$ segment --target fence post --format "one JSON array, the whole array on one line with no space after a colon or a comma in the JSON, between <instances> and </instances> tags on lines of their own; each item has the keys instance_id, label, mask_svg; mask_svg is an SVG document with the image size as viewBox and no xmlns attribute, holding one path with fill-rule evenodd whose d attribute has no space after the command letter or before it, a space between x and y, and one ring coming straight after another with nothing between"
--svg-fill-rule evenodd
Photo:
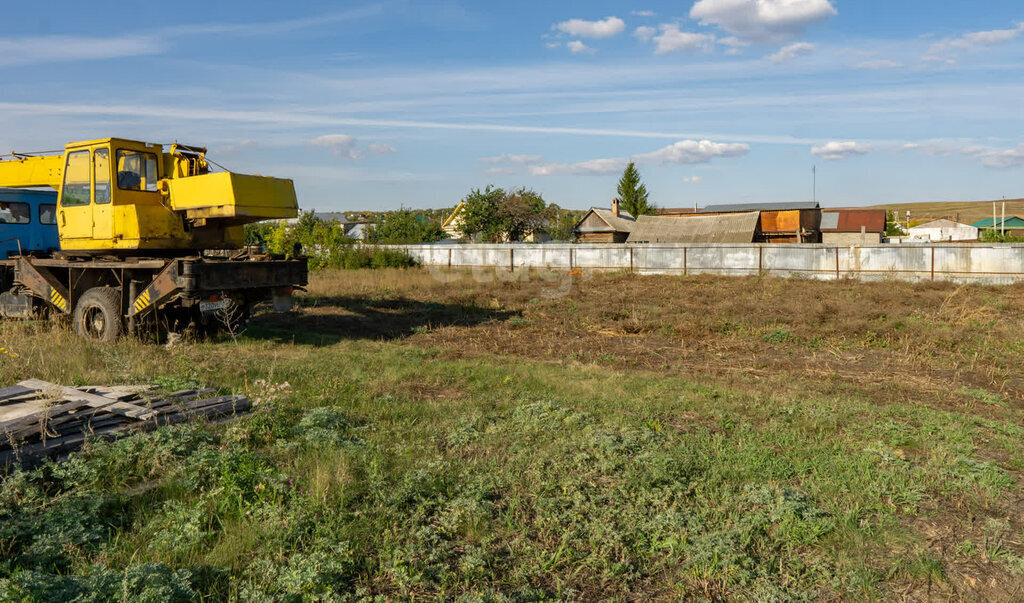
<instances>
[{"instance_id":1,"label":"fence post","mask_svg":"<svg viewBox=\"0 0 1024 603\"><path fill-rule=\"evenodd\" d=\"M834 249L835 253L835 268L836 280L840 280L840 274L839 253L839 249L837 245Z\"/></svg>"},{"instance_id":2,"label":"fence post","mask_svg":"<svg viewBox=\"0 0 1024 603\"><path fill-rule=\"evenodd\" d=\"M514 248L509 248L510 254L510 272L514 272Z\"/></svg>"},{"instance_id":3,"label":"fence post","mask_svg":"<svg viewBox=\"0 0 1024 603\"><path fill-rule=\"evenodd\" d=\"M629 248L630 269L630 273L634 273L634 262L633 251L634 251L633 247Z\"/></svg>"},{"instance_id":4,"label":"fence post","mask_svg":"<svg viewBox=\"0 0 1024 603\"><path fill-rule=\"evenodd\" d=\"M683 270L684 276L688 274L687 257L687 250L688 248L684 246L683 249Z\"/></svg>"},{"instance_id":5,"label":"fence post","mask_svg":"<svg viewBox=\"0 0 1024 603\"><path fill-rule=\"evenodd\" d=\"M763 276L763 246L759 245L758 250L759 248L758 272L758 276Z\"/></svg>"},{"instance_id":6,"label":"fence post","mask_svg":"<svg viewBox=\"0 0 1024 603\"><path fill-rule=\"evenodd\" d=\"M931 280L934 281L935 279L935 248L934 244L931 248Z\"/></svg>"},{"instance_id":7,"label":"fence post","mask_svg":"<svg viewBox=\"0 0 1024 603\"><path fill-rule=\"evenodd\" d=\"M448 250L448 260L447 265L448 263L448 268L452 268L452 250L450 247Z\"/></svg>"}]
</instances>

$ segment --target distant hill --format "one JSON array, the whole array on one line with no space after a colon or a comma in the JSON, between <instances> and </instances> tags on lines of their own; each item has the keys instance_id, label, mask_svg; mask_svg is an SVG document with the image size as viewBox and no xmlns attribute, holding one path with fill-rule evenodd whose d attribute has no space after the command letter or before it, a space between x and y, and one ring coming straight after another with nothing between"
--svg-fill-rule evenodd
<instances>
[{"instance_id":1,"label":"distant hill","mask_svg":"<svg viewBox=\"0 0 1024 603\"><path fill-rule=\"evenodd\" d=\"M881 209L898 211L899 220L904 220L907 211L911 211L911 220L915 223L932 219L946 218L956 220L962 223L972 224L986 218L992 218L992 200L981 202L936 202L883 204L864 207L848 208L844 209ZM1006 216L1015 215L1024 217L1024 199L1006 199ZM996 201L998 211L1002 213L1002 200Z\"/></svg>"}]
</instances>

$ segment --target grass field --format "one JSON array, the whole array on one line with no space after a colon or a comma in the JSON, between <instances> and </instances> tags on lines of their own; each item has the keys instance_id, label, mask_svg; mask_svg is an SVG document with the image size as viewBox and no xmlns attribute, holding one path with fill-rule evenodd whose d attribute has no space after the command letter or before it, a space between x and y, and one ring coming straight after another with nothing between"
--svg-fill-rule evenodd
<instances>
[{"instance_id":1,"label":"grass field","mask_svg":"<svg viewBox=\"0 0 1024 603\"><path fill-rule=\"evenodd\" d=\"M244 337L170 347L127 341L108 347L84 344L62 329L39 323L0 324L0 343L20 356L0 358L3 385L29 376L67 383L203 384L247 394L259 402L257 413L227 426L188 425L110 443L97 442L67 462L7 476L0 487L0 598L19 600L352 600L366 598L494 600L689 598L771 600L812 599L1019 599L1024 591L1024 467L1023 286L1002 288L937 284L825 282L763 278L594 276L550 280L550 275L483 277L391 270L316 273L297 313L259 315Z\"/></svg>"},{"instance_id":2,"label":"grass field","mask_svg":"<svg viewBox=\"0 0 1024 603\"><path fill-rule=\"evenodd\" d=\"M906 212L910 210L912 222L942 218L957 219L962 223L973 224L981 220L993 217L992 201L986 202L934 202L884 204L850 209L882 209L896 211L900 220L905 220ZM1006 199L1006 216L1024 216L1024 199ZM1001 217L1002 211L1002 199L997 204L997 212Z\"/></svg>"}]
</instances>

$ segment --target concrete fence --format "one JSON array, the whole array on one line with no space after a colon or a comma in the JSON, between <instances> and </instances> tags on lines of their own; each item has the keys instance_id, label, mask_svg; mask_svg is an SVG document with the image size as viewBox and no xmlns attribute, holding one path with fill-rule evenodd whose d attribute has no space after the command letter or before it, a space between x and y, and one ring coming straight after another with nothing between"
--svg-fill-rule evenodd
<instances>
[{"instance_id":1,"label":"concrete fence","mask_svg":"<svg viewBox=\"0 0 1024 603\"><path fill-rule=\"evenodd\" d=\"M493 268L514 271L526 269L628 271L644 274L702 274L800 276L822 279L854 278L865 279L943 280L992 284L1007 284L1024 280L1024 245L998 244L970 245L945 244L933 245L884 245L862 246L735 244L647 244L625 245L575 244L475 244L471 245L427 245L393 246L405 250L424 265L457 268Z\"/></svg>"}]
</instances>

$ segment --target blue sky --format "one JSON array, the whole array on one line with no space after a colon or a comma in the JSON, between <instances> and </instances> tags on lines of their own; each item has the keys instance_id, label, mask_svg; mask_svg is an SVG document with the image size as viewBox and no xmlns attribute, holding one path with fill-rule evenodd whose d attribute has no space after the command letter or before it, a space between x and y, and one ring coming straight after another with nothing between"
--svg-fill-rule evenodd
<instances>
[{"instance_id":1,"label":"blue sky","mask_svg":"<svg viewBox=\"0 0 1024 603\"><path fill-rule=\"evenodd\" d=\"M0 149L26 151L60 148L67 141L111 136L208 145L211 157L232 170L294 178L302 207L324 210L451 207L472 188L488 185L531 187L562 207L608 206L624 162L636 160L654 201L663 208L743 201L806 200L812 196L811 167L817 165L819 201L830 206L920 201L977 200L1024 196L1024 9L1019 0L707 0L679 2L468 2L464 1L264 2L224 0L174 3L75 2L11 4L0 27Z\"/></svg>"}]
</instances>

